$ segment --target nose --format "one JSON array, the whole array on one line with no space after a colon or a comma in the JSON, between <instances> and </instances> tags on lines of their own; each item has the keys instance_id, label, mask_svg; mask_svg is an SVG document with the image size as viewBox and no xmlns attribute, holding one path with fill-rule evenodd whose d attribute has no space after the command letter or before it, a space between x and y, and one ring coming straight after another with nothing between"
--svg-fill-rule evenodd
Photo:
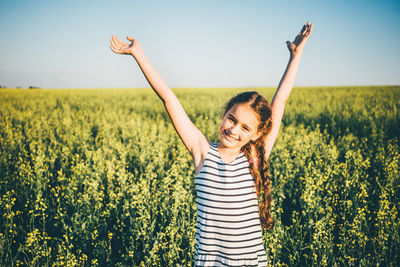
<instances>
[{"instance_id":1,"label":"nose","mask_svg":"<svg viewBox=\"0 0 400 267\"><path fill-rule=\"evenodd\" d=\"M233 125L232 125L229 130L232 135L237 135L239 132L239 128L237 124Z\"/></svg>"}]
</instances>

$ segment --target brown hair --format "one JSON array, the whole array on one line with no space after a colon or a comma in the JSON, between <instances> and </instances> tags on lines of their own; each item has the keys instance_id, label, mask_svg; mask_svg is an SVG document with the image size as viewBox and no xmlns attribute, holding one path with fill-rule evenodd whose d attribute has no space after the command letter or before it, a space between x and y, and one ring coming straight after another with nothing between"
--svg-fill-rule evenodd
<instances>
[{"instance_id":1,"label":"brown hair","mask_svg":"<svg viewBox=\"0 0 400 267\"><path fill-rule=\"evenodd\" d=\"M253 92L244 92L237 95L230 100L226 105L224 115L236 104L247 104L258 114L260 123L257 130L260 135L255 141L251 141L242 147L241 150L249 160L249 168L255 182L256 191L259 203L259 210L262 226L268 230L272 228L273 224L273 219L270 212L271 201L270 188L270 177L268 172L269 166L269 162L265 157L265 145L264 141L271 129L272 125L272 120L271 116L272 112L269 104L265 98L256 92L252 91Z\"/></svg>"}]
</instances>

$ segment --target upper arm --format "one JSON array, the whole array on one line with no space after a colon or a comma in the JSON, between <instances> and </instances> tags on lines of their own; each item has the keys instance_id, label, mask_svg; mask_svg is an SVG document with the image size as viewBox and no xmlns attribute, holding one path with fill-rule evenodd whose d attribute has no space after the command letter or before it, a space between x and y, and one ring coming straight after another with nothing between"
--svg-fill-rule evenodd
<instances>
[{"instance_id":1,"label":"upper arm","mask_svg":"<svg viewBox=\"0 0 400 267\"><path fill-rule=\"evenodd\" d=\"M274 98L271 105L272 113L272 127L270 132L266 137L265 142L264 140L265 146L266 159L267 158L268 158L278 135L282 119L283 116L286 103L286 100L278 98Z\"/></svg>"}]
</instances>

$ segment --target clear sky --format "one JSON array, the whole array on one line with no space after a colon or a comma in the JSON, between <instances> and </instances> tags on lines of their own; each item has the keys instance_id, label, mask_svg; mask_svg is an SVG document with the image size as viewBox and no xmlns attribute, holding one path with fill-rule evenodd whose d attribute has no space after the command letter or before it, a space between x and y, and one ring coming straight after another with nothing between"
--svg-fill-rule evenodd
<instances>
[{"instance_id":1,"label":"clear sky","mask_svg":"<svg viewBox=\"0 0 400 267\"><path fill-rule=\"evenodd\" d=\"M314 25L314 31L305 49L296 82L296 86L345 85L381 85L400 84L400 1L396 0L342 0L289 1L221 0L184 1L126 0L105 1L71 0L67 1L47 0L0 0L0 85L10 87L38 86L44 88L93 88L148 87L147 83L132 57L113 54L109 48L109 38L113 34L121 38L130 35L138 40L153 64L171 87L234 87L277 86L289 56L285 42L294 38L303 24L310 20Z\"/></svg>"}]
</instances>

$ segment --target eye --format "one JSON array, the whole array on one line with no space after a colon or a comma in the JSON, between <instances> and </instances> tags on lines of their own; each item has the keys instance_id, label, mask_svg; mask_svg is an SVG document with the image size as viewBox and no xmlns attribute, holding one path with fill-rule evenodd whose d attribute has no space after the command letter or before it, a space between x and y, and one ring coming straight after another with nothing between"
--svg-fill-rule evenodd
<instances>
[{"instance_id":1,"label":"eye","mask_svg":"<svg viewBox=\"0 0 400 267\"><path fill-rule=\"evenodd\" d=\"M229 116L228 119L229 121L234 122L235 122L235 119L233 117Z\"/></svg>"},{"instance_id":2,"label":"eye","mask_svg":"<svg viewBox=\"0 0 400 267\"><path fill-rule=\"evenodd\" d=\"M251 130L247 127L245 126L241 127L246 131L249 132Z\"/></svg>"}]
</instances>

